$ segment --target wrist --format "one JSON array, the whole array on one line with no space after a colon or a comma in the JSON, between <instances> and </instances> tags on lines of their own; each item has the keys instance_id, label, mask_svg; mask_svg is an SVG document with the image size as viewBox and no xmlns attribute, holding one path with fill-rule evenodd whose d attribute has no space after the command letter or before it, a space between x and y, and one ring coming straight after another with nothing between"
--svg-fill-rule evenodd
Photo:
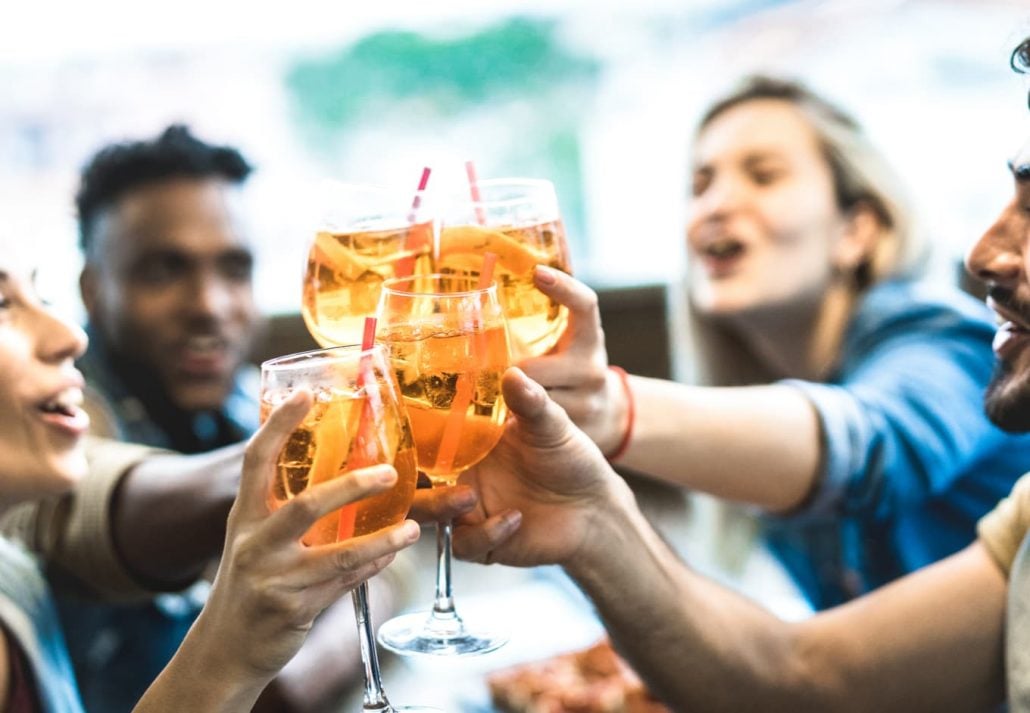
<instances>
[{"instance_id":1,"label":"wrist","mask_svg":"<svg viewBox=\"0 0 1030 713\"><path fill-rule=\"evenodd\" d=\"M581 525L577 544L557 563L576 578L575 573L602 569L612 561L612 554L619 546L621 539L625 537L626 524L631 520L631 513L637 506L637 500L625 480L606 463L599 462L607 472L604 483L595 487L593 496L578 509L578 515L570 512L570 520L580 519Z\"/></svg>"},{"instance_id":2,"label":"wrist","mask_svg":"<svg viewBox=\"0 0 1030 713\"><path fill-rule=\"evenodd\" d=\"M620 546L633 522L633 513L636 509L634 496L627 483L606 465L611 476L603 490L603 496L582 510L584 519L583 535L578 546L560 564L576 581L592 579L596 576L602 576L617 558L613 558L613 554Z\"/></svg>"},{"instance_id":3,"label":"wrist","mask_svg":"<svg viewBox=\"0 0 1030 713\"><path fill-rule=\"evenodd\" d=\"M274 678L274 672L260 671L251 666L239 656L239 652L224 644L241 639L231 631L221 631L211 619L210 613L205 608L194 623L168 668L190 686L190 699L205 705L190 706L194 710L231 711L240 710L249 710L267 684Z\"/></svg>"},{"instance_id":4,"label":"wrist","mask_svg":"<svg viewBox=\"0 0 1030 713\"><path fill-rule=\"evenodd\" d=\"M618 440L612 439L612 446L604 451L605 457L610 463L614 463L623 456L628 449L632 438L636 417L636 407L635 400L627 372L619 366L609 365L608 370L609 385L614 380L617 384L613 388L620 394L622 403L621 416L618 420L618 428L613 431L618 434Z\"/></svg>"}]
</instances>

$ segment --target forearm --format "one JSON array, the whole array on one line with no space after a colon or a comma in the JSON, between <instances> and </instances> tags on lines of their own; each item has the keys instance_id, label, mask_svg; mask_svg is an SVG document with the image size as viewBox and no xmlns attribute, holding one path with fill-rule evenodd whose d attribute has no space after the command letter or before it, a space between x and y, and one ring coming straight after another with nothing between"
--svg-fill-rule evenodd
<instances>
[{"instance_id":1,"label":"forearm","mask_svg":"<svg viewBox=\"0 0 1030 713\"><path fill-rule=\"evenodd\" d=\"M226 518L235 496L242 459L242 444L197 456L155 456L139 464L124 477L115 495L112 517L113 535L116 549L132 573L155 588L187 582L198 576L208 561L219 553L224 540Z\"/></svg>"},{"instance_id":2,"label":"forearm","mask_svg":"<svg viewBox=\"0 0 1030 713\"><path fill-rule=\"evenodd\" d=\"M987 709L1001 698L1002 638L1005 586L1003 576L978 546L847 606L796 624L783 622L736 594L691 572L673 556L635 509L614 507L588 549L566 565L569 572L594 601L618 649L655 691L677 710L735 711L748 710L779 711L815 710L838 711L974 711Z\"/></svg>"},{"instance_id":3,"label":"forearm","mask_svg":"<svg viewBox=\"0 0 1030 713\"><path fill-rule=\"evenodd\" d=\"M792 628L741 597L692 573L669 549L634 506L610 507L600 532L590 539L589 551L582 552L565 565L568 572L593 601L615 645L655 693L677 710L767 710L771 692L798 677L792 648L794 640Z\"/></svg>"},{"instance_id":4,"label":"forearm","mask_svg":"<svg viewBox=\"0 0 1030 713\"><path fill-rule=\"evenodd\" d=\"M246 713L251 711L260 694L273 676L243 671L227 652L216 649L220 638L203 633L206 624L203 613L189 632L176 654L133 709L133 713L169 713L181 711L204 711L208 713Z\"/></svg>"},{"instance_id":5,"label":"forearm","mask_svg":"<svg viewBox=\"0 0 1030 713\"><path fill-rule=\"evenodd\" d=\"M754 504L772 511L787 510L799 504L809 494L818 478L822 448L818 415L804 396L793 388L778 385L724 388L691 387L666 381L633 376L630 383L636 403L636 419L629 447L619 464L650 476L731 500Z\"/></svg>"}]
</instances>

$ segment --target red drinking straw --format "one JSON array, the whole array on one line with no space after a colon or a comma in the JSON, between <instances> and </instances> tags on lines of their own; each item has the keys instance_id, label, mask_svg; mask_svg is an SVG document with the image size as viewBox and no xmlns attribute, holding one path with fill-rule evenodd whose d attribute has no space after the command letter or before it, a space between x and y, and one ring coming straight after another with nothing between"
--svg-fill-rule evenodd
<instances>
[{"instance_id":1,"label":"red drinking straw","mask_svg":"<svg viewBox=\"0 0 1030 713\"><path fill-rule=\"evenodd\" d=\"M374 345L375 336L377 325L377 318L375 317L369 316L365 318L363 336L361 347L363 352L371 349ZM362 358L367 360L367 356Z\"/></svg>"},{"instance_id":2,"label":"red drinking straw","mask_svg":"<svg viewBox=\"0 0 1030 713\"><path fill-rule=\"evenodd\" d=\"M468 180L470 193L474 206L477 222L480 225L486 225L486 216L482 206L482 199L475 166L474 161L468 160L465 164L466 172Z\"/></svg>"},{"instance_id":3,"label":"red drinking straw","mask_svg":"<svg viewBox=\"0 0 1030 713\"><path fill-rule=\"evenodd\" d=\"M371 401L374 390L374 375L371 370L370 355L362 354L360 358L357 384L359 389L365 388L366 392L361 404L354 438L344 469L348 471L374 464L376 452L376 441L374 429L374 409ZM357 506L344 506L340 511L337 537L337 541L341 541L354 535L355 530ZM361 348L364 353L372 348L374 344L377 321L376 317L366 317Z\"/></svg>"},{"instance_id":4,"label":"red drinking straw","mask_svg":"<svg viewBox=\"0 0 1030 713\"><path fill-rule=\"evenodd\" d=\"M469 368L459 373L455 387L455 393L444 429L437 457L437 469L451 471L466 418L466 412L473 396L473 380ZM485 252L477 284L477 289L483 289L490 285L497 257L497 253ZM480 356L486 353L485 333L481 330L473 335L476 347L474 356Z\"/></svg>"},{"instance_id":5,"label":"red drinking straw","mask_svg":"<svg viewBox=\"0 0 1030 713\"><path fill-rule=\"evenodd\" d=\"M421 205L422 193L426 188L431 172L431 167L424 167L408 216L408 221L412 224L416 222L419 209Z\"/></svg>"},{"instance_id":6,"label":"red drinking straw","mask_svg":"<svg viewBox=\"0 0 1030 713\"><path fill-rule=\"evenodd\" d=\"M424 241L420 240L416 242L411 240L412 230L417 222L419 210L421 206L423 193L426 188L431 172L431 167L424 167L407 217L409 228L405 235L401 249L405 251L418 249ZM407 254L396 261L394 273L395 277L410 277L414 271L415 258L414 254Z\"/></svg>"}]
</instances>

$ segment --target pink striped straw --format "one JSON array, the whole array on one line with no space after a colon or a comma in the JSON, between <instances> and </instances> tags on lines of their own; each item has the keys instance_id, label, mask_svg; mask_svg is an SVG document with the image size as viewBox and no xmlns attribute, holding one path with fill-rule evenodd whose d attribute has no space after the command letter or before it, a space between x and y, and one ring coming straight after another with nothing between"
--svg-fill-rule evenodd
<instances>
[{"instance_id":1,"label":"pink striped straw","mask_svg":"<svg viewBox=\"0 0 1030 713\"><path fill-rule=\"evenodd\" d=\"M451 408L446 420L438 451L436 463L437 468L449 471L452 467L467 416L467 410L474 395L474 375L470 370L473 366L469 364L469 368L458 373L455 388L455 395L452 400ZM489 251L484 253L482 266L476 288L481 290L489 287L492 281L497 254ZM475 345L475 356L481 359L487 352L487 345L485 341L485 335L481 330L472 334Z\"/></svg>"},{"instance_id":2,"label":"pink striped straw","mask_svg":"<svg viewBox=\"0 0 1030 713\"><path fill-rule=\"evenodd\" d=\"M431 167L424 167L421 176L417 189L412 201L411 207L407 216L409 226L413 226L417 222L418 214L422 201L422 196L428 182L431 172ZM398 260L395 266L394 277L407 277L413 275L415 260L414 255L407 255ZM402 249L414 249L419 246L410 244L410 231L405 234Z\"/></svg>"},{"instance_id":3,"label":"pink striped straw","mask_svg":"<svg viewBox=\"0 0 1030 713\"><path fill-rule=\"evenodd\" d=\"M474 161L468 160L465 164L466 172L469 184L470 195L474 204L477 221L479 225L486 225L486 216L482 206L482 199L475 166Z\"/></svg>"},{"instance_id":4,"label":"pink striped straw","mask_svg":"<svg viewBox=\"0 0 1030 713\"><path fill-rule=\"evenodd\" d=\"M408 216L409 223L416 223L422 200L422 193L426 188L431 172L431 167L424 167L421 176L416 193L414 196Z\"/></svg>"}]
</instances>

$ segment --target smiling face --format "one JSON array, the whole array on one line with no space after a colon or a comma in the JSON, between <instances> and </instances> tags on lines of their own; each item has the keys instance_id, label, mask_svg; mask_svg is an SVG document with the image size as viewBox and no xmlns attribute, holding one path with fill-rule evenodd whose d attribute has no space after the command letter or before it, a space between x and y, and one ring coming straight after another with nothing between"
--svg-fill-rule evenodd
<instances>
[{"instance_id":1,"label":"smiling face","mask_svg":"<svg viewBox=\"0 0 1030 713\"><path fill-rule=\"evenodd\" d=\"M832 173L816 134L801 111L789 102L776 99L754 99L733 106L718 114L702 129L695 144L691 200L687 225L691 297L696 310L714 316L731 316L818 302L826 291L834 273L835 252L848 226L848 218L838 209Z\"/></svg>"},{"instance_id":2,"label":"smiling face","mask_svg":"<svg viewBox=\"0 0 1030 713\"><path fill-rule=\"evenodd\" d=\"M100 214L96 227L97 254L90 259L82 278L83 296L91 322L104 336L112 352L143 372L154 376L173 404L186 412L219 408L231 391L234 374L247 356L258 319L251 284L252 257L235 210L235 188L218 179L177 179L146 186L129 192Z\"/></svg>"},{"instance_id":3,"label":"smiling face","mask_svg":"<svg viewBox=\"0 0 1030 713\"><path fill-rule=\"evenodd\" d=\"M90 422L82 408L82 377L72 364L85 348L85 335L81 330L55 316L37 297L27 272L19 268L6 255L0 266L0 501L5 504L67 491L75 481L84 475L87 467L81 442Z\"/></svg>"},{"instance_id":4,"label":"smiling face","mask_svg":"<svg viewBox=\"0 0 1030 713\"><path fill-rule=\"evenodd\" d=\"M1013 432L1030 431L1030 162L1030 141L1028 141L1011 163L1016 193L992 225L972 248L966 258L967 271L988 284L988 304L1003 321L995 336L994 347L999 364L985 397L985 405L991 420L1004 429Z\"/></svg>"}]
</instances>

